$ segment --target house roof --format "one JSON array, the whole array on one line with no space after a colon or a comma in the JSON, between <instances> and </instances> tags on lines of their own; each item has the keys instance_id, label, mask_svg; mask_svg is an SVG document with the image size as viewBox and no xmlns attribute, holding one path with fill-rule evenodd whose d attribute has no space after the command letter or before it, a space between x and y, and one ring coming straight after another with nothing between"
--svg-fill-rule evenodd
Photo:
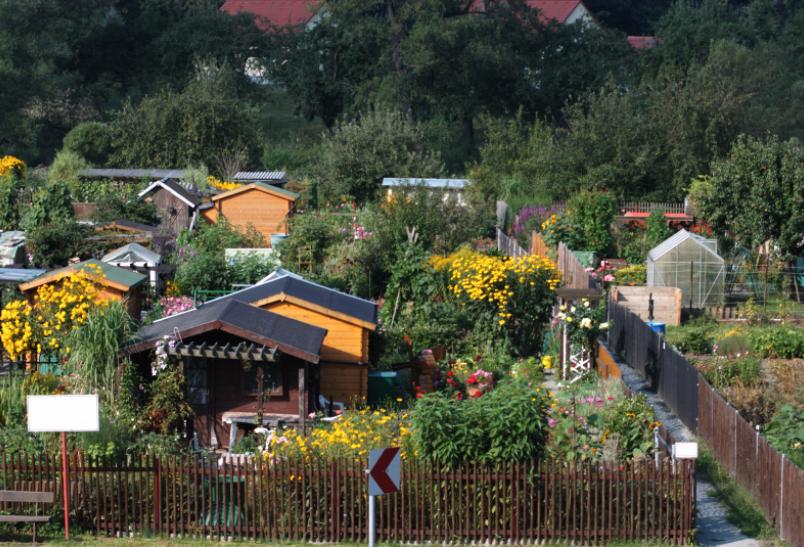
<instances>
[{"instance_id":1,"label":"house roof","mask_svg":"<svg viewBox=\"0 0 804 547\"><path fill-rule=\"evenodd\" d=\"M297 275L286 272L282 275L271 275L253 286L210 301L206 304L228 300L237 300L251 304L259 305L273 301L289 301L299 305L373 330L377 323L377 307L376 303L309 281Z\"/></svg>"},{"instance_id":2,"label":"house roof","mask_svg":"<svg viewBox=\"0 0 804 547\"><path fill-rule=\"evenodd\" d=\"M130 243L117 249L111 251L101 258L102 262L117 265L124 263L144 263L149 267L155 267L161 263L162 259L161 255L137 243Z\"/></svg>"},{"instance_id":3,"label":"house roof","mask_svg":"<svg viewBox=\"0 0 804 547\"><path fill-rule=\"evenodd\" d=\"M243 13L254 15L256 25L263 30L267 27L266 22L278 27L289 26L299 26L307 24L314 15L314 8L317 3L317 0L226 0L220 9L231 16Z\"/></svg>"},{"instance_id":4,"label":"house roof","mask_svg":"<svg viewBox=\"0 0 804 547\"><path fill-rule=\"evenodd\" d=\"M52 282L81 270L94 274L92 270L98 267L103 276L99 278L100 283L122 291L127 292L146 281L146 276L128 269L117 267L94 259L90 259L58 269L50 271L32 280L19 285L19 289L24 292L31 290L44 284Z\"/></svg>"},{"instance_id":5,"label":"house roof","mask_svg":"<svg viewBox=\"0 0 804 547\"><path fill-rule=\"evenodd\" d=\"M382 187L419 186L423 186L429 188L462 189L470 182L466 179L454 179L432 178L383 178Z\"/></svg>"},{"instance_id":6,"label":"house roof","mask_svg":"<svg viewBox=\"0 0 804 547\"><path fill-rule=\"evenodd\" d=\"M218 201L226 199L247 191L256 190L260 191L291 201L297 200L300 196L299 194L276 186L259 182L253 182L255 183L246 184L237 188L215 195L211 199L214 201Z\"/></svg>"},{"instance_id":7,"label":"house roof","mask_svg":"<svg viewBox=\"0 0 804 547\"><path fill-rule=\"evenodd\" d=\"M655 261L674 249L687 240L693 241L695 243L711 255L716 261L721 262L725 261L717 253L717 242L713 239L708 239L696 234L689 232L684 229L682 229L649 251L648 256L649 260Z\"/></svg>"},{"instance_id":8,"label":"house roof","mask_svg":"<svg viewBox=\"0 0 804 547\"><path fill-rule=\"evenodd\" d=\"M284 171L240 171L234 175L232 180L240 182L264 182L266 181L275 183L286 182L287 178L287 173Z\"/></svg>"},{"instance_id":9,"label":"house roof","mask_svg":"<svg viewBox=\"0 0 804 547\"><path fill-rule=\"evenodd\" d=\"M90 169L84 169L79 171L79 176L86 178L100 178L123 179L130 178L134 179L155 178L159 179L170 178L182 178L186 170L178 169L119 169L115 168L105 169L102 168L98 169L92 168Z\"/></svg>"},{"instance_id":10,"label":"house roof","mask_svg":"<svg viewBox=\"0 0 804 547\"><path fill-rule=\"evenodd\" d=\"M164 178L151 183L148 187L141 191L137 196L141 198L156 190L163 189L169 192L185 203L190 207L195 208L201 203L200 197L192 193L173 178Z\"/></svg>"},{"instance_id":11,"label":"house roof","mask_svg":"<svg viewBox=\"0 0 804 547\"><path fill-rule=\"evenodd\" d=\"M7 268L0 268L0 283L20 283L29 281L45 273L47 270L39 269Z\"/></svg>"},{"instance_id":12,"label":"house roof","mask_svg":"<svg viewBox=\"0 0 804 547\"><path fill-rule=\"evenodd\" d=\"M185 339L208 332L219 330L251 342L271 347L277 347L284 353L314 363L318 363L321 345L327 330L262 309L237 300L230 299L207 304L196 309L162 319L140 329L134 341L128 347L129 353L137 353L153 348L154 342L165 336L174 336L178 334L180 338Z\"/></svg>"},{"instance_id":13,"label":"house roof","mask_svg":"<svg viewBox=\"0 0 804 547\"><path fill-rule=\"evenodd\" d=\"M588 12L588 8L584 5L582 0L525 0L529 7L540 10L540 18L544 21L554 20L561 24L565 23L577 8L581 5Z\"/></svg>"},{"instance_id":14,"label":"house roof","mask_svg":"<svg viewBox=\"0 0 804 547\"><path fill-rule=\"evenodd\" d=\"M627 39L628 43L635 49L649 49L655 47L656 43L656 40L654 36L628 36Z\"/></svg>"}]
</instances>

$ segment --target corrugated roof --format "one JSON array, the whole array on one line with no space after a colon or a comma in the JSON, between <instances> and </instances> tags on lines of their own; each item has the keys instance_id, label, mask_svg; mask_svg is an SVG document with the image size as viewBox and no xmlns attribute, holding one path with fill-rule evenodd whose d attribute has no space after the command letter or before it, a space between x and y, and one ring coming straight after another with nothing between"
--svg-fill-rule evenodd
<instances>
[{"instance_id":1,"label":"corrugated roof","mask_svg":"<svg viewBox=\"0 0 804 547\"><path fill-rule=\"evenodd\" d=\"M113 283L125 287L129 290L139 285L147 280L146 276L131 270L114 266L94 259L91 259L47 272L19 286L21 290L28 290L43 284L67 275L76 271L83 270L93 273L93 268L86 270L90 266L96 266L100 268L104 278Z\"/></svg>"},{"instance_id":2,"label":"corrugated roof","mask_svg":"<svg viewBox=\"0 0 804 547\"><path fill-rule=\"evenodd\" d=\"M362 322L369 323L373 325L377 325L377 307L376 303L309 281L295 274L269 276L264 280L253 286L210 301L209 303L227 300L237 300L248 303L253 303L280 294L285 294L324 308L352 317Z\"/></svg>"},{"instance_id":3,"label":"corrugated roof","mask_svg":"<svg viewBox=\"0 0 804 547\"><path fill-rule=\"evenodd\" d=\"M79 176L86 178L103 178L122 179L131 178L135 179L154 178L158 179L171 178L182 178L186 170L180 169L144 169L92 168L79 171Z\"/></svg>"},{"instance_id":4,"label":"corrugated roof","mask_svg":"<svg viewBox=\"0 0 804 547\"><path fill-rule=\"evenodd\" d=\"M684 229L682 229L649 251L648 256L649 260L656 261L685 241L690 240L694 242L709 253L719 261L723 263L723 258L716 253L717 245L716 240L708 239L696 234L689 232Z\"/></svg>"},{"instance_id":5,"label":"corrugated roof","mask_svg":"<svg viewBox=\"0 0 804 547\"><path fill-rule=\"evenodd\" d=\"M527 5L532 8L540 10L540 18L544 21L554 20L560 23L565 23L572 14L579 6L584 3L580 0L526 0Z\"/></svg>"},{"instance_id":6,"label":"corrugated roof","mask_svg":"<svg viewBox=\"0 0 804 547\"><path fill-rule=\"evenodd\" d=\"M279 181L286 181L287 175L285 171L242 171L235 174L233 178L234 181L243 182Z\"/></svg>"},{"instance_id":7,"label":"corrugated roof","mask_svg":"<svg viewBox=\"0 0 804 547\"><path fill-rule=\"evenodd\" d=\"M123 246L117 249L111 251L101 258L102 262L115 264L124 263L132 263L143 262L147 263L150 267L154 267L161 263L162 257L163 256L135 242Z\"/></svg>"},{"instance_id":8,"label":"corrugated roof","mask_svg":"<svg viewBox=\"0 0 804 547\"><path fill-rule=\"evenodd\" d=\"M201 202L200 196L194 194L182 185L177 180L170 178L166 178L154 182L138 194L140 198L158 189L164 189L171 193L191 207L197 207Z\"/></svg>"},{"instance_id":9,"label":"corrugated roof","mask_svg":"<svg viewBox=\"0 0 804 547\"><path fill-rule=\"evenodd\" d=\"M392 178L388 177L383 179L382 184L383 187L418 186L422 186L430 188L458 189L462 189L469 184L469 180L465 179L424 178Z\"/></svg>"},{"instance_id":10,"label":"corrugated roof","mask_svg":"<svg viewBox=\"0 0 804 547\"><path fill-rule=\"evenodd\" d=\"M320 349L327 330L262 309L237 300L224 300L202 306L196 309L160 320L142 328L138 332L135 340L128 348L133 354L152 348L153 343L164 336L173 336L178 332L184 341L193 336L216 330L220 330L252 342L264 345L276 346L284 353L315 363L319 360Z\"/></svg>"},{"instance_id":11,"label":"corrugated roof","mask_svg":"<svg viewBox=\"0 0 804 547\"><path fill-rule=\"evenodd\" d=\"M47 271L43 269L33 269L11 268L0 268L0 282L5 283L22 283L38 277Z\"/></svg>"}]
</instances>

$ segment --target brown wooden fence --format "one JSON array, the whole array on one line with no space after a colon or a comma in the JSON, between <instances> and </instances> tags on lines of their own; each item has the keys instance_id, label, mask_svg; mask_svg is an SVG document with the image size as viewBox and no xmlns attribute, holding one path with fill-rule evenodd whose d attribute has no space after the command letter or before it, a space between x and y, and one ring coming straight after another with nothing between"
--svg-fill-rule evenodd
<instances>
[{"instance_id":1,"label":"brown wooden fence","mask_svg":"<svg viewBox=\"0 0 804 547\"><path fill-rule=\"evenodd\" d=\"M599 285L585 269L576 256L562 241L558 244L557 261L558 269L561 271L563 280L563 287L575 289L594 289L599 290Z\"/></svg>"},{"instance_id":2,"label":"brown wooden fence","mask_svg":"<svg viewBox=\"0 0 804 547\"><path fill-rule=\"evenodd\" d=\"M378 498L378 539L397 542L535 542L552 539L588 543L651 540L687 544L694 528L694 464L663 460L659 466L648 460L619 465L530 462L492 466L468 465L445 471L421 461L403 461L401 493ZM220 463L216 458L200 460L186 457L161 459L89 460L71 459L71 496L74 509L73 522L85 529L108 535L151 533L173 536L330 542L365 540L367 508L365 462L339 460L277 463L270 465L254 459ZM60 493L58 461L47 457L6 454L0 457L1 488L44 490Z\"/></svg>"},{"instance_id":3,"label":"brown wooden fence","mask_svg":"<svg viewBox=\"0 0 804 547\"><path fill-rule=\"evenodd\" d=\"M498 251L502 252L509 256L515 257L528 256L530 253L521 247L515 238L510 237L506 234L501 229L497 228L496 233L496 242Z\"/></svg>"},{"instance_id":4,"label":"brown wooden fence","mask_svg":"<svg viewBox=\"0 0 804 547\"><path fill-rule=\"evenodd\" d=\"M609 346L646 379L688 428L697 433L712 449L717 460L738 483L754 495L769 522L779 529L780 537L795 546L804 546L804 472L772 447L762 435L716 392L700 373L637 316L618 304L609 302L609 315L611 323L608 335Z\"/></svg>"},{"instance_id":5,"label":"brown wooden fence","mask_svg":"<svg viewBox=\"0 0 804 547\"><path fill-rule=\"evenodd\" d=\"M531 238L531 243L530 254L548 258L550 249L549 245L545 242L542 236L539 232L533 231Z\"/></svg>"}]
</instances>

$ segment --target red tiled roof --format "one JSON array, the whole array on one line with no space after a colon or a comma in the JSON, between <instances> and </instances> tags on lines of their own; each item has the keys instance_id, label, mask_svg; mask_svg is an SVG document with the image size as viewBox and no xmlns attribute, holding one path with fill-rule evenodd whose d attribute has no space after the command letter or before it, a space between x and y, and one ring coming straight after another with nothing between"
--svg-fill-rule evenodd
<instances>
[{"instance_id":1,"label":"red tiled roof","mask_svg":"<svg viewBox=\"0 0 804 547\"><path fill-rule=\"evenodd\" d=\"M528 7L540 10L540 16L543 21L555 20L560 23L565 23L569 17L582 1L580 0L527 0Z\"/></svg>"},{"instance_id":2,"label":"red tiled roof","mask_svg":"<svg viewBox=\"0 0 804 547\"><path fill-rule=\"evenodd\" d=\"M628 36L627 38L628 42L633 48L638 49L648 49L653 47L656 45L656 41L655 37L651 36Z\"/></svg>"},{"instance_id":3,"label":"red tiled roof","mask_svg":"<svg viewBox=\"0 0 804 547\"><path fill-rule=\"evenodd\" d=\"M265 28L264 20L276 26L297 26L307 24L314 14L315 0L226 0L220 10L232 15L243 13L249 13L254 15L257 26L261 28Z\"/></svg>"}]
</instances>

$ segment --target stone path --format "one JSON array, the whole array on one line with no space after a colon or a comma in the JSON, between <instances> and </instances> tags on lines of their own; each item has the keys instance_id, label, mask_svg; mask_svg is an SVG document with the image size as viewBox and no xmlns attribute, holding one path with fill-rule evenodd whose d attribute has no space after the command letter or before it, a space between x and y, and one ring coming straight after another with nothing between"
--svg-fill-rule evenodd
<instances>
[{"instance_id":1,"label":"stone path","mask_svg":"<svg viewBox=\"0 0 804 547\"><path fill-rule=\"evenodd\" d=\"M704 546L759 547L761 542L746 536L735 526L726 519L727 509L714 495L714 487L710 483L697 478L696 485L697 542ZM622 372L622 380L633 392L644 394L653 407L658 420L662 422L673 438L678 441L696 441L693 434L657 395L649 390L646 384L632 368L615 356L616 361Z\"/></svg>"}]
</instances>

